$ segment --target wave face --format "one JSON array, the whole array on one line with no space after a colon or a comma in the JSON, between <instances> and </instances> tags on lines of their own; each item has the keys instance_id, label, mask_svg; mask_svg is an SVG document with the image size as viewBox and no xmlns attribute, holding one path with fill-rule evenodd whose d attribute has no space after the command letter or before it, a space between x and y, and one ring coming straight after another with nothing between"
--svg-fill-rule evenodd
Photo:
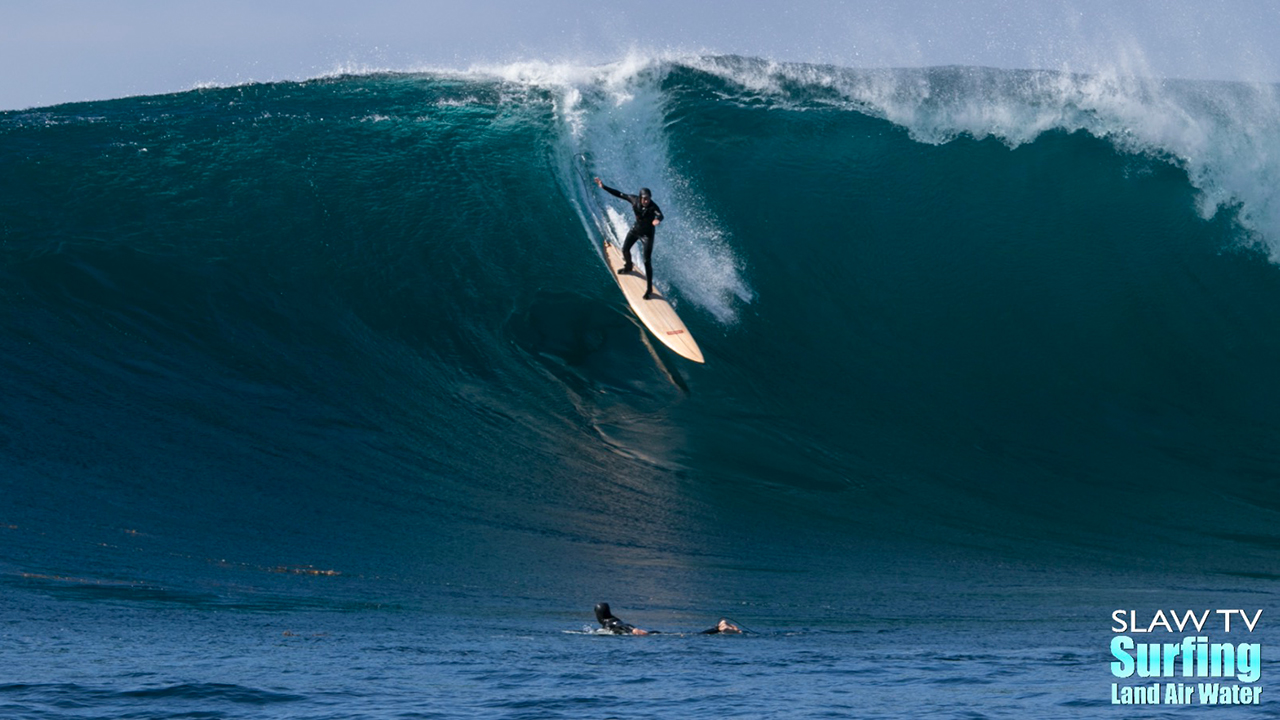
<instances>
[{"instance_id":1,"label":"wave face","mask_svg":"<svg viewBox=\"0 0 1280 720\"><path fill-rule=\"evenodd\" d=\"M617 592L676 593L725 568L868 568L968 550L1027 560L1240 573L1276 545L1280 421L1280 204L1276 88L961 68L861 71L720 57L629 61L599 68L525 64L454 73L385 74L223 88L0 114L0 330L4 387L0 401L0 530L10 538L0 569L36 584L111 566L124 583L71 581L74 593L131 594L158 578L243 566L292 577L340 572L484 589L517 577L531 596L605 564L632 569ZM592 174L627 190L649 185L669 218L657 234L656 274L709 357L706 367L686 365L644 337L593 247L625 224L624 207L586 182Z\"/></svg>"}]
</instances>

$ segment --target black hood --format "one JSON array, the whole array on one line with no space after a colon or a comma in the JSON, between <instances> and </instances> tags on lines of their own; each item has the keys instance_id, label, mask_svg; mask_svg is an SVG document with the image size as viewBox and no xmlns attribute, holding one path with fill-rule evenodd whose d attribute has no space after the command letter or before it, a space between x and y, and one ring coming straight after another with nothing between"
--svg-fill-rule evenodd
<instances>
[{"instance_id":1,"label":"black hood","mask_svg":"<svg viewBox=\"0 0 1280 720\"><path fill-rule=\"evenodd\" d=\"M595 605L595 614L598 621L602 624L608 619L613 617L611 611L609 604L604 602L602 602Z\"/></svg>"}]
</instances>

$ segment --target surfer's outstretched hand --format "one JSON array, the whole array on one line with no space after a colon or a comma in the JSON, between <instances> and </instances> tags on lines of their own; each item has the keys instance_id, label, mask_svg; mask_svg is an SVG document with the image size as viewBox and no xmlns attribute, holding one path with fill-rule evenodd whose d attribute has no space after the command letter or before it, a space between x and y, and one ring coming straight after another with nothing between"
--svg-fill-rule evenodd
<instances>
[{"instance_id":1,"label":"surfer's outstretched hand","mask_svg":"<svg viewBox=\"0 0 1280 720\"><path fill-rule=\"evenodd\" d=\"M594 180L595 184L599 187L603 188L603 184L600 178L595 176Z\"/></svg>"}]
</instances>

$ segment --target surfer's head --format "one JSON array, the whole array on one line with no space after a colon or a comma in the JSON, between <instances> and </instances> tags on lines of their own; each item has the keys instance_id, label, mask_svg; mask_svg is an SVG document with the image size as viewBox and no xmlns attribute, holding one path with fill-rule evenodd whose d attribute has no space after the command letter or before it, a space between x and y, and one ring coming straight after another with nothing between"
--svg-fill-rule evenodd
<instances>
[{"instance_id":1,"label":"surfer's head","mask_svg":"<svg viewBox=\"0 0 1280 720\"><path fill-rule=\"evenodd\" d=\"M649 188L642 187L639 191L638 195L641 201L647 201L651 200L651 192Z\"/></svg>"},{"instance_id":2,"label":"surfer's head","mask_svg":"<svg viewBox=\"0 0 1280 720\"><path fill-rule=\"evenodd\" d=\"M602 602L595 605L595 615L598 621L603 625L607 619L612 618L611 610L609 604L604 602Z\"/></svg>"}]
</instances>

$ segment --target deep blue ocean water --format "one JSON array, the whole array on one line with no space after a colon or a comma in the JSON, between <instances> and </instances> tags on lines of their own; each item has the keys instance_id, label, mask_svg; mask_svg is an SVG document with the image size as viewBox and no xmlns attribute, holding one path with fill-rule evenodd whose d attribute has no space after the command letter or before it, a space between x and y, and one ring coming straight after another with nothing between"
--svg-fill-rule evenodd
<instances>
[{"instance_id":1,"label":"deep blue ocean water","mask_svg":"<svg viewBox=\"0 0 1280 720\"><path fill-rule=\"evenodd\" d=\"M721 57L633 61L593 69L530 63L459 73L376 74L218 88L0 114L0 718L793 717L1108 717L1271 716L1269 704L1228 708L1112 705L1111 651L1113 611L1264 610L1254 632L1207 630L1213 642L1260 642L1262 688L1270 684L1280 502L1280 210L1280 107L1274 87L962 68L856 70ZM595 245L625 228L624 205L594 190L591 175L629 191L648 185L666 214L654 255L656 275L708 357L705 367L679 360L644 333L609 277ZM599 600L627 621L665 632L648 638L586 635ZM723 616L754 631L738 637L690 635Z\"/></svg>"}]
</instances>

